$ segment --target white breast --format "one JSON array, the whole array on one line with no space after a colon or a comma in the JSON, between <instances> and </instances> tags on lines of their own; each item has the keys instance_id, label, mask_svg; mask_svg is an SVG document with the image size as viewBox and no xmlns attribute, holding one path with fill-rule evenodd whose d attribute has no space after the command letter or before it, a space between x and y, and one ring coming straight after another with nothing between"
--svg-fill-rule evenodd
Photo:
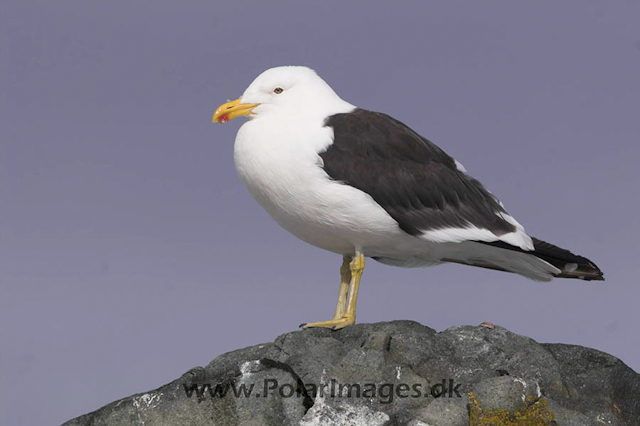
<instances>
[{"instance_id":1,"label":"white breast","mask_svg":"<svg viewBox=\"0 0 640 426\"><path fill-rule=\"evenodd\" d=\"M251 194L270 215L284 228L299 238L313 245L341 254L352 254L355 248L364 249L372 256L378 251L375 247L383 247L403 235L396 222L368 194L346 185L331 180L321 167L322 160L318 153L323 151L333 140L333 130L329 127L324 127L323 120L297 121L293 126L290 120L264 119L256 118L244 124L239 131L236 139L234 156L236 168L241 180Z\"/></svg>"}]
</instances>

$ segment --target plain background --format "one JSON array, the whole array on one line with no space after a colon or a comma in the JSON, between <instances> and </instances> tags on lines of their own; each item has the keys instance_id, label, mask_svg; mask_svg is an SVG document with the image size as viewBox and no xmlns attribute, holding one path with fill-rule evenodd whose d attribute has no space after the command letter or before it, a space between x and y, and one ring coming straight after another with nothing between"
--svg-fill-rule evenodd
<instances>
[{"instance_id":1,"label":"plain background","mask_svg":"<svg viewBox=\"0 0 640 426\"><path fill-rule=\"evenodd\" d=\"M340 257L306 245L278 227L247 193L235 175L232 156L234 136L243 119L215 126L210 123L213 110L226 100L236 98L260 72L275 65L298 64L312 67L345 99L361 107L390 113L442 147L499 197L529 233L591 258L606 272L605 284L560 279L544 285L509 274L454 265L408 270L368 262L359 299L358 322L412 319L439 330L488 320L539 341L579 344L609 352L640 371L638 210L640 106L640 4L629 1L468 1L338 2L192 1L96 1L2 1L0 29L0 173L0 425L58 424L120 398L160 386L227 351L268 341L304 322L332 317L337 295Z\"/></svg>"}]
</instances>

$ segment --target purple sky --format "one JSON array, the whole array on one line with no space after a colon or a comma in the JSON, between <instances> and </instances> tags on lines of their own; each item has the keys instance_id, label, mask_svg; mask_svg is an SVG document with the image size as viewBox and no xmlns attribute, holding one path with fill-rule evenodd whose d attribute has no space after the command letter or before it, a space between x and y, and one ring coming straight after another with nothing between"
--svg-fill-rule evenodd
<instances>
[{"instance_id":1,"label":"purple sky","mask_svg":"<svg viewBox=\"0 0 640 426\"><path fill-rule=\"evenodd\" d=\"M560 279L544 285L514 275L455 265L406 270L368 262L359 298L358 322L412 319L439 330L452 326L490 321L540 341L580 344L609 352L640 371L640 284L639 216L640 96L640 3L626 1L446 2L389 2L376 6L368 2L322 2L322 6L289 2L152 1L60 2L22 0L0 4L0 426L57 424L130 394L155 388L229 350L269 341L307 321L328 319L334 312L341 257L306 245L277 226L241 186L233 167L233 142L242 118L225 125L210 125L212 110L228 99L237 97L260 72L272 66L295 64L312 66L346 100L361 107L390 113L442 147L499 197L529 233L593 259L605 272L605 284Z\"/></svg>"}]
</instances>

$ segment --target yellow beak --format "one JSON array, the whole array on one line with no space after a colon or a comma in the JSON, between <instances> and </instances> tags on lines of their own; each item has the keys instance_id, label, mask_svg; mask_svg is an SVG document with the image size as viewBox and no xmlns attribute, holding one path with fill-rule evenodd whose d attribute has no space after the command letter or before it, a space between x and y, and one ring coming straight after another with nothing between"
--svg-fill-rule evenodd
<instances>
[{"instance_id":1,"label":"yellow beak","mask_svg":"<svg viewBox=\"0 0 640 426\"><path fill-rule=\"evenodd\" d=\"M253 109L260 104L241 104L242 98L239 98L233 101L228 102L218 107L214 113L212 120L213 123L225 123L233 119L238 117L247 115L251 113Z\"/></svg>"}]
</instances>

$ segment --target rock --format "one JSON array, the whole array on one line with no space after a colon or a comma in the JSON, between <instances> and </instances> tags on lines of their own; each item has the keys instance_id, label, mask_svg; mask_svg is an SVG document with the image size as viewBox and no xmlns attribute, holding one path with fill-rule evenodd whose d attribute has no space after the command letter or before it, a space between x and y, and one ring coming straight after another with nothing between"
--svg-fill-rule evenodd
<instances>
[{"instance_id":1,"label":"rock","mask_svg":"<svg viewBox=\"0 0 640 426\"><path fill-rule=\"evenodd\" d=\"M394 321L371 324L360 324L340 330L312 329L291 332L278 337L275 341L227 353L216 358L205 368L194 368L178 379L158 389L119 400L93 412L69 421L64 426L137 425L304 425L367 425L458 426L469 425L470 400L476 413L486 413L473 420L477 424L514 424L494 422L498 418L510 418L525 412L532 416L542 413L529 424L638 426L640 422L640 376L616 358L593 349L563 344L541 344L500 327L454 327L439 333L430 328L411 321Z\"/></svg>"},{"instance_id":2,"label":"rock","mask_svg":"<svg viewBox=\"0 0 640 426\"><path fill-rule=\"evenodd\" d=\"M469 426L469 414L467 398L437 398L421 410L414 412L415 419L413 421L429 425L465 426Z\"/></svg>"},{"instance_id":3,"label":"rock","mask_svg":"<svg viewBox=\"0 0 640 426\"><path fill-rule=\"evenodd\" d=\"M528 396L541 396L541 390L537 382L533 380L526 381L521 378L512 376L502 376L482 380L475 386L473 391L485 407L495 407L504 408L510 411L515 411L522 406L522 404Z\"/></svg>"}]
</instances>

